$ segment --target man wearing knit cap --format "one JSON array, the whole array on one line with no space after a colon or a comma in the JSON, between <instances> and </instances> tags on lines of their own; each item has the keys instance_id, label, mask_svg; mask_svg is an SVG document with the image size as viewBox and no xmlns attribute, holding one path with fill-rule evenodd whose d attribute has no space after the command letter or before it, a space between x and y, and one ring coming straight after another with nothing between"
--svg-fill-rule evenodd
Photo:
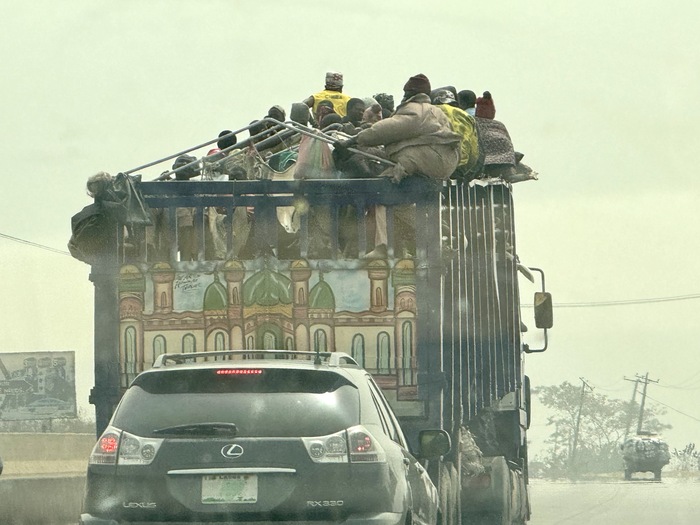
<instances>
[{"instance_id":1,"label":"man wearing knit cap","mask_svg":"<svg viewBox=\"0 0 700 525\"><path fill-rule=\"evenodd\" d=\"M392 116L381 120L358 134L347 145L373 146L384 145L386 154L397 165L386 170L382 175L389 177L396 182L409 175L421 174L438 179L447 179L454 171L460 159L460 136L452 131L448 118L440 109L432 105L429 95L431 91L430 81L425 75L419 74L410 78L404 86L404 98Z\"/></svg>"},{"instance_id":2,"label":"man wearing knit cap","mask_svg":"<svg viewBox=\"0 0 700 525\"><path fill-rule=\"evenodd\" d=\"M404 86L404 98L391 117L382 119L344 143L337 145L341 147L357 144L361 147L366 147L383 145L386 155L396 164L381 173L381 176L390 177L393 182L399 182L408 175L423 175L438 179L446 179L456 170L460 157L460 136L451 130L449 120L440 109L432 105L429 95L431 88L428 78L423 73L410 78ZM395 234L397 240L409 254L415 247L415 233L414 214L411 206L399 206L394 208ZM386 253L387 240L386 211L383 206L376 206L375 215L376 230L375 235L375 249L366 255L367 258L383 258Z\"/></svg>"},{"instance_id":3,"label":"man wearing knit cap","mask_svg":"<svg viewBox=\"0 0 700 525\"><path fill-rule=\"evenodd\" d=\"M492 96L489 91L485 91L482 97L477 98L476 103L476 107L475 116L482 118L491 119L495 119L495 106L493 101Z\"/></svg>"},{"instance_id":4,"label":"man wearing knit cap","mask_svg":"<svg viewBox=\"0 0 700 525\"><path fill-rule=\"evenodd\" d=\"M346 116L346 106L348 101L351 97L342 93L343 85L343 77L342 73L336 72L327 72L325 80L325 89L309 97L303 101L308 107L312 108L312 114L316 115L319 102L324 100L328 100L332 103L336 113L342 117Z\"/></svg>"},{"instance_id":5,"label":"man wearing knit cap","mask_svg":"<svg viewBox=\"0 0 700 525\"><path fill-rule=\"evenodd\" d=\"M475 119L483 161L483 174L488 177L500 177L510 182L516 174L516 159L512 141L505 125L501 122L495 119L495 108L491 94L487 90L477 99Z\"/></svg>"}]
</instances>

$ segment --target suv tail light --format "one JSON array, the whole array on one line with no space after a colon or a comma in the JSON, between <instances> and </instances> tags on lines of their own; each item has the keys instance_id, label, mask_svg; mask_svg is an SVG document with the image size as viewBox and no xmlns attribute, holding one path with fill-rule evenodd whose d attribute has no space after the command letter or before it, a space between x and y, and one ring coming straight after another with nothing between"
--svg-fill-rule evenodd
<instances>
[{"instance_id":1,"label":"suv tail light","mask_svg":"<svg viewBox=\"0 0 700 525\"><path fill-rule=\"evenodd\" d=\"M148 465L153 461L164 439L142 438L109 425L100 437L94 447L89 459L89 464L124 465Z\"/></svg>"},{"instance_id":2,"label":"suv tail light","mask_svg":"<svg viewBox=\"0 0 700 525\"><path fill-rule=\"evenodd\" d=\"M386 462L386 455L383 449L369 431L362 426L356 426L330 435L311 438L302 438L308 453L312 460L317 463L353 463L358 462L369 463Z\"/></svg>"}]
</instances>

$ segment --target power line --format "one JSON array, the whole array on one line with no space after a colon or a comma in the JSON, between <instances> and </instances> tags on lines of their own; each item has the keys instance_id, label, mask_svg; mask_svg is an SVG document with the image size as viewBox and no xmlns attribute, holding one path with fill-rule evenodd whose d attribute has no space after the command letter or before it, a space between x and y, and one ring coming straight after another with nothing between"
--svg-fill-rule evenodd
<instances>
[{"instance_id":1,"label":"power line","mask_svg":"<svg viewBox=\"0 0 700 525\"><path fill-rule=\"evenodd\" d=\"M23 239L11 236L6 234L0 233L0 237L16 242L49 251L60 254L65 255L70 255L70 253L66 251L57 249L52 247L36 243Z\"/></svg>"},{"instance_id":2,"label":"power line","mask_svg":"<svg viewBox=\"0 0 700 525\"><path fill-rule=\"evenodd\" d=\"M700 422L700 418L698 418L689 414L683 412L654 398L648 395L646 397L680 414L690 418L696 421Z\"/></svg>"},{"instance_id":3,"label":"power line","mask_svg":"<svg viewBox=\"0 0 700 525\"><path fill-rule=\"evenodd\" d=\"M665 302L672 302L679 301L700 299L700 293L695 294L691 294L674 296L646 298L642 299L618 300L608 301L601 301L561 303L554 303L554 308L583 308L596 307L619 306L634 305Z\"/></svg>"},{"instance_id":4,"label":"power line","mask_svg":"<svg viewBox=\"0 0 700 525\"><path fill-rule=\"evenodd\" d=\"M580 302L562 303L553 303L554 308L584 308L632 305L679 301L700 299L700 293L683 295L624 300ZM69 252L37 243L24 239L0 233L0 237L16 242L48 251L64 255L71 255Z\"/></svg>"}]
</instances>

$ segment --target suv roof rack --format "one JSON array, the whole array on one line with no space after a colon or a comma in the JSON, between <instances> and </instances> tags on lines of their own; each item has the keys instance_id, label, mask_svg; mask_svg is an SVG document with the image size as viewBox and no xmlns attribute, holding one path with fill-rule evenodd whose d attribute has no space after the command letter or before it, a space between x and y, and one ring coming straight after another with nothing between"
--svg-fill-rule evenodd
<instances>
[{"instance_id":1,"label":"suv roof rack","mask_svg":"<svg viewBox=\"0 0 700 525\"><path fill-rule=\"evenodd\" d=\"M230 361L235 356L241 357L248 356L248 359L293 359L302 358L314 361L316 365L326 364L329 366L347 366L360 368L356 360L346 353L342 352L323 352L280 350L238 350L216 351L170 354L163 354L158 357L151 368L159 368L167 366L169 364L177 364L194 363L197 359L217 357L228 357Z\"/></svg>"}]
</instances>

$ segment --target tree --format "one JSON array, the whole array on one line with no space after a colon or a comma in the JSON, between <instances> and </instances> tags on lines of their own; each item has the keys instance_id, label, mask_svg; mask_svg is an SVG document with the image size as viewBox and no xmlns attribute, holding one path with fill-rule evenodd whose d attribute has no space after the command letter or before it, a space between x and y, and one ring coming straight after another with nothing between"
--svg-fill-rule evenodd
<instances>
[{"instance_id":1,"label":"tree","mask_svg":"<svg viewBox=\"0 0 700 525\"><path fill-rule=\"evenodd\" d=\"M635 419L639 411L639 404L608 397L589 390L585 390L568 382L559 385L542 387L538 391L541 403L554 412L547 419L547 424L554 427L554 431L547 440L549 447L543 460L546 474L556 477L561 476L575 476L595 473L619 471L622 463L619 446L624 437L630 421ZM644 413L644 427L646 431L655 433L671 427L660 422L658 416L664 413L647 406ZM574 456L574 438L578 423L578 437Z\"/></svg>"},{"instance_id":2,"label":"tree","mask_svg":"<svg viewBox=\"0 0 700 525\"><path fill-rule=\"evenodd\" d=\"M683 449L674 449L672 453L673 462L678 470L681 471L691 472L700 470L700 452L695 449L695 443L690 443Z\"/></svg>"}]
</instances>

